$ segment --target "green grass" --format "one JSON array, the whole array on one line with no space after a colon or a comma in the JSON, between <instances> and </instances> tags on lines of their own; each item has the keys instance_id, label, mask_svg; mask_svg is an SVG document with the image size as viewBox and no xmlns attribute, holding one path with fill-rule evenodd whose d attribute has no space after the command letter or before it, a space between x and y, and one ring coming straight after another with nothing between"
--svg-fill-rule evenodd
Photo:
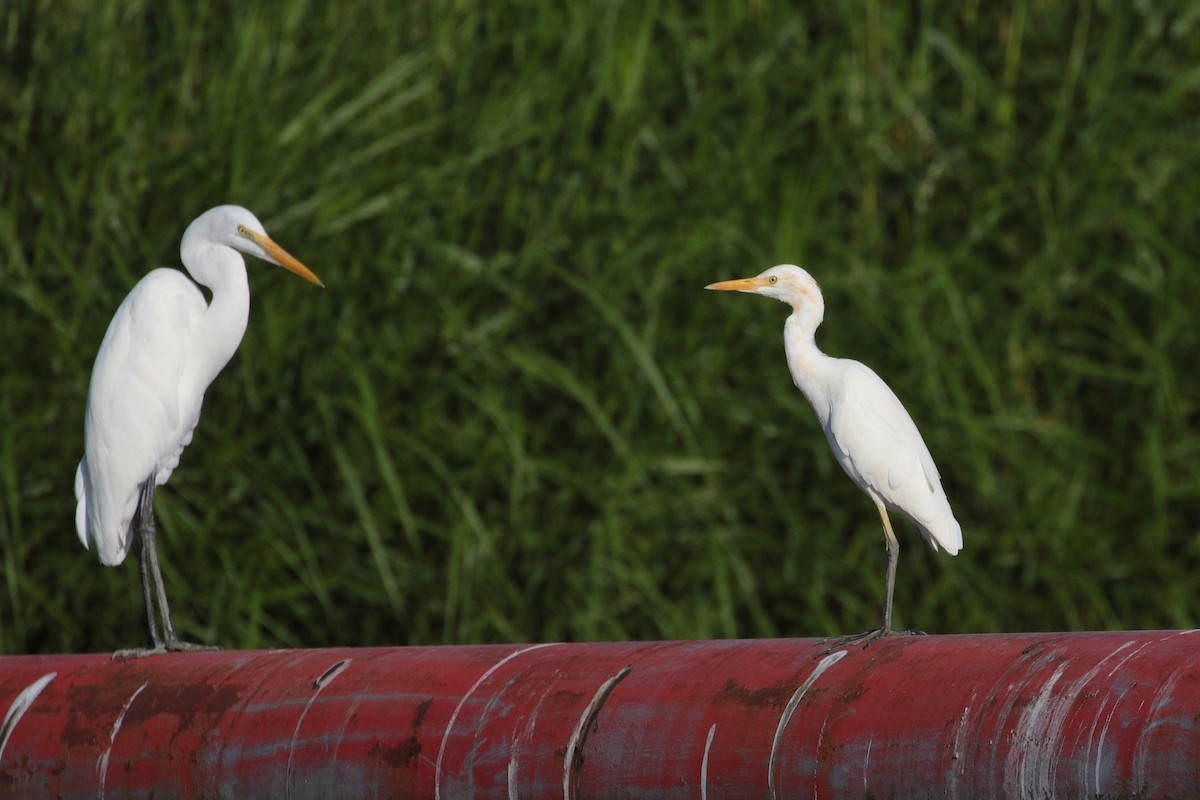
<instances>
[{"instance_id":1,"label":"green grass","mask_svg":"<svg viewBox=\"0 0 1200 800\"><path fill-rule=\"evenodd\" d=\"M897 622L936 632L1192 627L1200 609L1200 388L1196 302L1200 291L1200 13L1140 4L833 3L800 13L789 3L581 2L557 4L416 0L409 3L17 2L0 20L0 652L109 650L142 641L136 566L102 569L74 536L72 487L91 360L119 300L150 267L175 263L183 227L212 204L240 202L327 282L325 292L258 263L251 266L253 314L240 352L210 389L196 438L158 500L163 560L178 627L185 636L240 647L833 634L876 625L882 596L883 542L873 505L837 468L811 411L790 382L781 348L784 306L759 298L705 294L703 285L791 261L807 266L826 291L825 350L871 364L905 401L937 460L967 543L958 558L932 554L902 522Z\"/></svg>"}]
</instances>

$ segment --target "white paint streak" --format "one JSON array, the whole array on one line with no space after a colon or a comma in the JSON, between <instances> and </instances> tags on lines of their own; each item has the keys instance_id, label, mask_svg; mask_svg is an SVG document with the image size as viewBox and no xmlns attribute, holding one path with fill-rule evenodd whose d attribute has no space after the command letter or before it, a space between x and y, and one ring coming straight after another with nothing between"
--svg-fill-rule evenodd
<instances>
[{"instance_id":1,"label":"white paint streak","mask_svg":"<svg viewBox=\"0 0 1200 800\"><path fill-rule=\"evenodd\" d=\"M352 659L344 659L336 662L312 683L314 691L306 703L297 721L291 742L286 774L286 797L291 797L294 750L304 719L322 691L350 666Z\"/></svg>"},{"instance_id":2,"label":"white paint streak","mask_svg":"<svg viewBox=\"0 0 1200 800\"><path fill-rule=\"evenodd\" d=\"M954 732L952 748L952 758L953 764L949 774L949 789L952 800L958 800L958 780L966 766L965 759L963 759L963 752L969 719L972 705L966 705ZM977 697L977 691L973 690L969 703L974 704Z\"/></svg>"},{"instance_id":3,"label":"white paint streak","mask_svg":"<svg viewBox=\"0 0 1200 800\"><path fill-rule=\"evenodd\" d=\"M1104 746L1108 730L1120 700L1120 697L1108 707L1109 697L1105 696L1089 731L1088 744L1083 765L1085 771L1083 783L1086 789L1088 781L1087 766L1090 762L1093 766L1092 777L1095 788L1091 792L1099 794L1100 775ZM1145 642L1116 663L1107 673L1106 682L1110 685L1113 677L1124 665L1151 643ZM1100 733L1099 741L1094 741L1094 736L1101 714L1108 708L1108 714ZM1114 656L1133 644L1133 641L1128 641L1112 652L1105 660ZM1092 754L1093 742L1095 746L1094 761Z\"/></svg>"},{"instance_id":4,"label":"white paint streak","mask_svg":"<svg viewBox=\"0 0 1200 800\"><path fill-rule=\"evenodd\" d=\"M345 659L335 663L329 668L318 678L314 682L313 687L316 692L310 699L310 704L315 699L317 694L347 669L352 662L352 659Z\"/></svg>"},{"instance_id":5,"label":"white paint streak","mask_svg":"<svg viewBox=\"0 0 1200 800\"><path fill-rule=\"evenodd\" d=\"M873 743L873 737L868 740L867 749L863 765L863 788L864 796L870 796L868 776L870 756Z\"/></svg>"},{"instance_id":6,"label":"white paint streak","mask_svg":"<svg viewBox=\"0 0 1200 800\"><path fill-rule=\"evenodd\" d=\"M1094 772L1094 783L1097 788L1100 784L1100 775L1104 745L1110 724L1115 715L1116 705L1115 702L1101 731L1100 739L1096 747L1096 752Z\"/></svg>"},{"instance_id":7,"label":"white paint streak","mask_svg":"<svg viewBox=\"0 0 1200 800\"><path fill-rule=\"evenodd\" d=\"M778 724L774 737L768 764L768 783L771 800L776 800L777 796L775 781L776 765L783 733L792 716L807 691L824 672L847 655L848 650L841 650L825 656L820 661L809 676L794 693L785 707Z\"/></svg>"},{"instance_id":8,"label":"white paint streak","mask_svg":"<svg viewBox=\"0 0 1200 800\"><path fill-rule=\"evenodd\" d=\"M1134 641L1127 641L1102 658L1079 678L1054 691L1068 666L1068 661L1061 662L1030 704L1022 710L1013 734L1013 744L1006 758L1005 773L1006 792L1008 796L1033 799L1054 796L1063 731L1067 718L1082 692L1108 662L1133 645ZM1124 663L1142 648L1132 652L1109 672L1109 677ZM1086 785L1086 770L1083 776Z\"/></svg>"},{"instance_id":9,"label":"white paint streak","mask_svg":"<svg viewBox=\"0 0 1200 800\"><path fill-rule=\"evenodd\" d=\"M509 800L517 800L518 796L516 787L517 761L515 753L511 753L507 769L507 790Z\"/></svg>"},{"instance_id":10,"label":"white paint streak","mask_svg":"<svg viewBox=\"0 0 1200 800\"><path fill-rule=\"evenodd\" d=\"M822 721L822 723L814 748L813 777L813 799L817 800L818 794L816 788L819 783L820 771L819 762L821 750L826 732L829 719L828 714Z\"/></svg>"},{"instance_id":11,"label":"white paint streak","mask_svg":"<svg viewBox=\"0 0 1200 800\"><path fill-rule=\"evenodd\" d=\"M1181 678L1190 672L1190 665L1185 664L1172 669L1168 676L1159 684L1152 697L1145 724L1140 731L1134 750L1132 766L1132 785L1145 792L1147 796L1155 796L1160 777L1151 770L1147 770L1147 762L1150 756L1154 733L1165 723L1172 722L1163 716L1163 712L1170 708L1173 696Z\"/></svg>"},{"instance_id":12,"label":"white paint streak","mask_svg":"<svg viewBox=\"0 0 1200 800\"><path fill-rule=\"evenodd\" d=\"M122 725L127 712L135 699L149 684L144 683L133 692L124 704L115 720L111 730L108 744L97 762L97 769L99 785L99 800L104 800L107 768L111 752L116 736Z\"/></svg>"},{"instance_id":13,"label":"white paint streak","mask_svg":"<svg viewBox=\"0 0 1200 800\"><path fill-rule=\"evenodd\" d=\"M13 731L20 720L43 690L56 676L57 672L49 672L25 688L14 700L8 710L0 727L0 758L2 758L4 750Z\"/></svg>"},{"instance_id":14,"label":"white paint streak","mask_svg":"<svg viewBox=\"0 0 1200 800\"><path fill-rule=\"evenodd\" d=\"M451 716L443 735L435 765L435 800L441 800L440 786L442 763L449 735L453 728L459 714L469 698L493 673L505 664L523 654L546 647L554 646L554 643L540 643L516 650L503 658L486 670L462 697Z\"/></svg>"},{"instance_id":15,"label":"white paint streak","mask_svg":"<svg viewBox=\"0 0 1200 800\"><path fill-rule=\"evenodd\" d=\"M707 800L708 766L709 755L716 729L716 723L713 723L709 729L704 749L701 767L701 800Z\"/></svg>"},{"instance_id":16,"label":"white paint streak","mask_svg":"<svg viewBox=\"0 0 1200 800\"><path fill-rule=\"evenodd\" d=\"M517 788L518 760L520 752L534 729L542 707L551 690L547 689L540 696L522 730L516 734L510 747L510 755L508 767L508 792L509 800L517 800L518 796Z\"/></svg>"},{"instance_id":17,"label":"white paint streak","mask_svg":"<svg viewBox=\"0 0 1200 800\"><path fill-rule=\"evenodd\" d=\"M625 677L630 671L632 667L626 666L610 677L598 688L589 704L586 706L569 739L564 758L563 784L564 800L571 800L571 774L576 752L588 724L595 716L599 707L605 700L615 684Z\"/></svg>"},{"instance_id":18,"label":"white paint streak","mask_svg":"<svg viewBox=\"0 0 1200 800\"><path fill-rule=\"evenodd\" d=\"M1064 708L1069 709L1069 703L1063 703L1061 697L1055 699L1053 691L1068 666L1065 662L1058 665L1053 674L1042 686L1037 695L1022 711L1013 732L1013 741L1006 760L1005 779L1005 791L1007 797L1019 797L1025 800L1054 796L1050 777L1057 758L1052 730L1055 726L1056 716Z\"/></svg>"}]
</instances>

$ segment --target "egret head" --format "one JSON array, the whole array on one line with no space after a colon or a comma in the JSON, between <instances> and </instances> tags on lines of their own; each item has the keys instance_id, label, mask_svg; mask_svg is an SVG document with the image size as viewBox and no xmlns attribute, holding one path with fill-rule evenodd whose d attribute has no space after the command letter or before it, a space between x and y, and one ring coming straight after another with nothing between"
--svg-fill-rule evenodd
<instances>
[{"instance_id":1,"label":"egret head","mask_svg":"<svg viewBox=\"0 0 1200 800\"><path fill-rule=\"evenodd\" d=\"M282 267L315 284L324 286L318 277L303 264L270 238L255 215L245 208L234 205L222 205L208 210L195 219L185 231L181 248L186 265L190 261L187 254L190 248L202 248L214 245L222 245Z\"/></svg>"},{"instance_id":2,"label":"egret head","mask_svg":"<svg viewBox=\"0 0 1200 800\"><path fill-rule=\"evenodd\" d=\"M806 311L815 313L818 321L823 317L824 305L820 290L815 280L802 268L789 264L773 266L755 277L718 282L704 287L710 290L748 292L774 298L790 305L798 312Z\"/></svg>"}]
</instances>

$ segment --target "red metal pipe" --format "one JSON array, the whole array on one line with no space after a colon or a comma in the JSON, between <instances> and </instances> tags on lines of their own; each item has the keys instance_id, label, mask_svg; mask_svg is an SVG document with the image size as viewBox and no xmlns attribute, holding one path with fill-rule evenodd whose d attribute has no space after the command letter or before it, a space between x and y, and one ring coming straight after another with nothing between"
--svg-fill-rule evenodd
<instances>
[{"instance_id":1,"label":"red metal pipe","mask_svg":"<svg viewBox=\"0 0 1200 800\"><path fill-rule=\"evenodd\" d=\"M825 656L821 639L570 644L195 653L116 661L105 655L0 657L0 798L66 797L140 798L279 797L513 798L954 797L1200 797L1200 631L897 637Z\"/></svg>"}]
</instances>

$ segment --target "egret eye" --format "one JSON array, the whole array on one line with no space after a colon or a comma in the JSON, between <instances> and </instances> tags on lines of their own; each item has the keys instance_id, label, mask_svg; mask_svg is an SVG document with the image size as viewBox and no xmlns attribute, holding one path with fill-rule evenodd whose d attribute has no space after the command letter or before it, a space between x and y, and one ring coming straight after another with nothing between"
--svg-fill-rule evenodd
<instances>
[{"instance_id":1,"label":"egret eye","mask_svg":"<svg viewBox=\"0 0 1200 800\"><path fill-rule=\"evenodd\" d=\"M769 283L772 284L776 284L778 281L778 276L773 275L769 277Z\"/></svg>"},{"instance_id":2,"label":"egret eye","mask_svg":"<svg viewBox=\"0 0 1200 800\"><path fill-rule=\"evenodd\" d=\"M237 229L237 233L243 237L250 238L250 233L246 226L238 224Z\"/></svg>"}]
</instances>

